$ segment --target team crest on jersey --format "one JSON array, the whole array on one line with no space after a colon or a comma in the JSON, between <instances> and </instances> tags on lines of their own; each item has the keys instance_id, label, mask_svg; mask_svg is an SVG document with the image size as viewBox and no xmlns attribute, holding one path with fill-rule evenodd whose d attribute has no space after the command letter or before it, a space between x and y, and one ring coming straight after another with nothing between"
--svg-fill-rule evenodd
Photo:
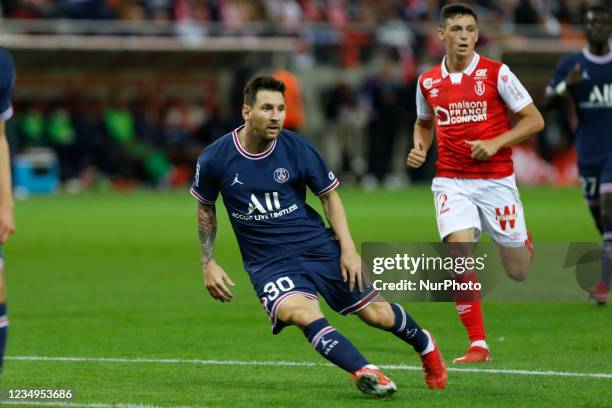
<instances>
[{"instance_id":1,"label":"team crest on jersey","mask_svg":"<svg viewBox=\"0 0 612 408\"><path fill-rule=\"evenodd\" d=\"M276 182L281 183L285 183L289 178L289 171L284 168L277 168L274 172L274 178Z\"/></svg>"},{"instance_id":2,"label":"team crest on jersey","mask_svg":"<svg viewBox=\"0 0 612 408\"><path fill-rule=\"evenodd\" d=\"M476 81L474 90L477 95L482 96L485 92L485 85L483 81Z\"/></svg>"}]
</instances>

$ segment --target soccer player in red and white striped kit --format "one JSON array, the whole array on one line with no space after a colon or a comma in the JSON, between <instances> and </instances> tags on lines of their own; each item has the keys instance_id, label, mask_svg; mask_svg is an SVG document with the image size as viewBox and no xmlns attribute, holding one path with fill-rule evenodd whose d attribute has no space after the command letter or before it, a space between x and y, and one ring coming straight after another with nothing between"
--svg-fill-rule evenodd
<instances>
[{"instance_id":1,"label":"soccer player in red and white striped kit","mask_svg":"<svg viewBox=\"0 0 612 408\"><path fill-rule=\"evenodd\" d=\"M482 230L488 232L499 249L501 261L508 276L517 281L526 279L534 250L526 228L524 213L515 180L510 146L521 142L543 129L544 121L525 88L505 64L484 57L475 52L479 31L477 15L470 6L454 2L442 8L438 36L445 43L446 54L441 63L419 77L417 89L417 118L414 128L414 145L407 157L407 166L416 168L422 165L432 144L435 127L437 138L439 159L436 164L436 176L432 183L438 229L442 240L447 243L476 242ZM486 338L479 293L469 297L456 295L456 307L471 344L466 354L453 361L459 363L490 361L491 355ZM470 256L472 245L453 247L457 255ZM454 277L462 282L477 281L475 272ZM510 121L511 115L517 116L514 127Z\"/></svg>"}]
</instances>

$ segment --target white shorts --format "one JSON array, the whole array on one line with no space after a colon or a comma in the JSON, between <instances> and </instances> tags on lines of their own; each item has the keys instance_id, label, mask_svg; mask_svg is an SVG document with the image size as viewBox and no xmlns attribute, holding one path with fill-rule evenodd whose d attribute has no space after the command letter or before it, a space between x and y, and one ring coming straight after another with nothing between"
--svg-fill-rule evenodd
<instances>
[{"instance_id":1,"label":"white shorts","mask_svg":"<svg viewBox=\"0 0 612 408\"><path fill-rule=\"evenodd\" d=\"M438 229L441 239L456 231L474 228L476 241L480 238L481 231L488 232L494 241L505 246L523 246L527 238L527 232L523 208L515 180L515 175L499 179L465 179L437 177L433 179L432 190L434 197Z\"/></svg>"}]
</instances>

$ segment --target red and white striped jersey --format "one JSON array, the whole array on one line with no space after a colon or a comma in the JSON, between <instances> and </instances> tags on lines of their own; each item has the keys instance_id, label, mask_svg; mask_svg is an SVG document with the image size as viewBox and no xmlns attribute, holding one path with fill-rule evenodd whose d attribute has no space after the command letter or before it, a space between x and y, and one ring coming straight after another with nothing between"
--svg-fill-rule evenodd
<instances>
[{"instance_id":1,"label":"red and white striped jersey","mask_svg":"<svg viewBox=\"0 0 612 408\"><path fill-rule=\"evenodd\" d=\"M427 120L435 117L436 130L439 156L436 166L437 177L476 178L502 178L513 174L512 152L510 148L501 149L495 156L485 161L472 159L470 145L465 141L489 139L496 137L511 129L509 111L515 114L533 101L525 88L505 64L486 58L474 53L472 60L463 72L449 73L445 65L446 56L442 62L419 77L416 97L418 118Z\"/></svg>"}]
</instances>

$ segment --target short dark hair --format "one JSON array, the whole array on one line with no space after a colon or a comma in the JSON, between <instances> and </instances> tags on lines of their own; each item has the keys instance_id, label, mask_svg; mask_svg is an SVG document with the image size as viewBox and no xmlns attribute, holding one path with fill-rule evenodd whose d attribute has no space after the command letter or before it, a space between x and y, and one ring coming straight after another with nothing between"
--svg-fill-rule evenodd
<instances>
[{"instance_id":1,"label":"short dark hair","mask_svg":"<svg viewBox=\"0 0 612 408\"><path fill-rule=\"evenodd\" d=\"M476 22L478 22L478 18L476 13L473 8L466 4L462 3L452 3L445 6L441 9L440 16L440 25L444 26L446 22L446 19L451 19L458 15L469 15L473 16Z\"/></svg>"},{"instance_id":2,"label":"short dark hair","mask_svg":"<svg viewBox=\"0 0 612 408\"><path fill-rule=\"evenodd\" d=\"M584 15L586 16L589 12L596 13L606 14L611 17L611 12L609 8L602 4L595 4L586 8Z\"/></svg>"},{"instance_id":3,"label":"short dark hair","mask_svg":"<svg viewBox=\"0 0 612 408\"><path fill-rule=\"evenodd\" d=\"M271 76L258 76L251 79L245 86L243 92L244 100L244 104L251 106L255 105L257 94L260 90L276 91L284 94L286 88L285 83Z\"/></svg>"}]
</instances>

